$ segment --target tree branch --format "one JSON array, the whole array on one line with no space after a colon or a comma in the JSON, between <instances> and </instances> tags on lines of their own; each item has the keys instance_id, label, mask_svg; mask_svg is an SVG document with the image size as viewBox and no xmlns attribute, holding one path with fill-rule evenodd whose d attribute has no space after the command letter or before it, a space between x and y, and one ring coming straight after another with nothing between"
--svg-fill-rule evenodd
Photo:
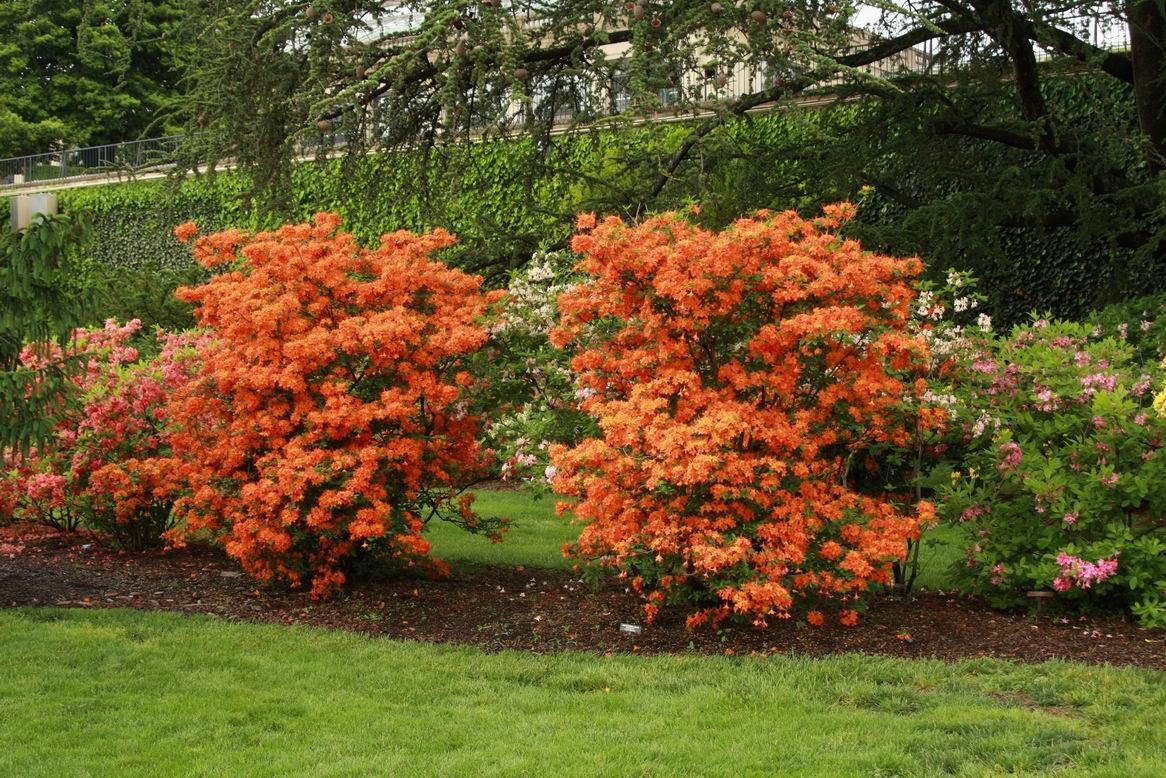
<instances>
[{"instance_id":1,"label":"tree branch","mask_svg":"<svg viewBox=\"0 0 1166 778\"><path fill-rule=\"evenodd\" d=\"M1027 134L999 127L981 125L958 118L950 117L932 122L932 129L939 134L955 134L995 142L1015 148L1032 151L1038 151L1055 155L1063 155L1075 153L1078 149L1077 143L1071 138L1058 139L1045 132Z\"/></svg>"},{"instance_id":2,"label":"tree branch","mask_svg":"<svg viewBox=\"0 0 1166 778\"><path fill-rule=\"evenodd\" d=\"M572 42L556 47L531 51L522 58L521 63L526 66L551 63L569 59L582 50L594 49L604 45L631 41L631 30L614 31L602 39L594 36L586 36ZM406 86L433 79L442 71L438 66L428 60L428 55L417 57L425 63L403 77L386 76L379 80L378 86L361 97L358 104L366 105L383 96L395 86ZM340 106L323 114L322 118L331 119L339 117L349 106ZM496 59L492 58L484 63L486 67L499 65Z\"/></svg>"},{"instance_id":3,"label":"tree branch","mask_svg":"<svg viewBox=\"0 0 1166 778\"><path fill-rule=\"evenodd\" d=\"M1093 64L1109 75L1128 84L1134 84L1133 66L1129 56L1123 53L1102 49L1080 39L1068 32L1050 25L1022 19L1020 23L1026 35L1035 42L1050 46L1063 55L1087 64Z\"/></svg>"},{"instance_id":4,"label":"tree branch","mask_svg":"<svg viewBox=\"0 0 1166 778\"><path fill-rule=\"evenodd\" d=\"M784 95L801 92L817 83L821 78L803 76L759 92L743 95L728 105L724 111L709 119L689 134L674 153L649 190L647 200L658 196L679 167L689 156L694 148L701 140L724 122L727 116L740 116L760 105L778 100ZM934 27L920 27L861 50L836 58L837 64L843 69L859 68L888 58L928 40L982 29L982 23L968 18L950 18L937 23Z\"/></svg>"}]
</instances>

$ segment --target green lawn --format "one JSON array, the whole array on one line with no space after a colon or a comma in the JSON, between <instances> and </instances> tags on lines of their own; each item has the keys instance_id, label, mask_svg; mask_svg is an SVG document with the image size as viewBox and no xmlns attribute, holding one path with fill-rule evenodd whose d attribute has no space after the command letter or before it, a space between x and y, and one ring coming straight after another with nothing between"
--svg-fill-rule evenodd
<instances>
[{"instance_id":1,"label":"green lawn","mask_svg":"<svg viewBox=\"0 0 1166 778\"><path fill-rule=\"evenodd\" d=\"M512 520L511 529L506 534L504 542L496 544L481 536L472 535L444 522L434 522L427 535L433 544L433 554L451 564L455 570L483 564L551 568L568 568L575 563L562 557L561 546L577 538L580 526L555 515L554 507L556 500L554 496L536 498L524 491L478 491L474 509L486 516L506 516ZM951 565L963 557L958 528L945 526L927 531L920 557L920 570L917 585L931 589L951 588L949 572Z\"/></svg>"},{"instance_id":2,"label":"green lawn","mask_svg":"<svg viewBox=\"0 0 1166 778\"><path fill-rule=\"evenodd\" d=\"M953 588L951 569L965 558L964 551L964 538L959 528L948 525L942 525L925 531L920 552L920 561L919 572L916 583L918 587L934 590L940 590Z\"/></svg>"},{"instance_id":3,"label":"green lawn","mask_svg":"<svg viewBox=\"0 0 1166 778\"><path fill-rule=\"evenodd\" d=\"M980 775L1016 772L1125 776L1162 774L1166 753L1161 723L1166 715L1166 676L1158 672L1056 663L1028 666L985 660L955 664L855 656L821 659L787 658L536 656L397 642L302 628L233 624L204 617L125 611L0 610L0 776L151 775L694 775Z\"/></svg>"},{"instance_id":4,"label":"green lawn","mask_svg":"<svg viewBox=\"0 0 1166 778\"><path fill-rule=\"evenodd\" d=\"M570 568L575 562L562 556L561 547L578 537L580 526L572 522L569 517L559 518L555 513L556 496L550 495L537 498L525 491L502 491L484 490L476 493L474 509L484 516L505 516L512 521L502 543L493 543L483 536L470 534L449 523L437 521L432 523L427 531L427 536L434 546L431 554L448 562L455 570L476 565L495 565L552 568Z\"/></svg>"}]
</instances>

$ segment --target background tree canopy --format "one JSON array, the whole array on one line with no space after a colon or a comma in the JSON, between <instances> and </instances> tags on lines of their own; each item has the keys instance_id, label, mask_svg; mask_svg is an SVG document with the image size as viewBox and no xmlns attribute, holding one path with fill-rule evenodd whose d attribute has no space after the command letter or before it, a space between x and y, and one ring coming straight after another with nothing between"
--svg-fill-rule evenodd
<instances>
[{"instance_id":1,"label":"background tree canopy","mask_svg":"<svg viewBox=\"0 0 1166 778\"><path fill-rule=\"evenodd\" d=\"M920 254L932 269L961 266L983 277L1000 320L1016 321L1035 308L1069 316L1164 285L1164 181L1166 1L939 0L883 9L843 1L596 0L426 0L392 4L359 0L90 1L77 6L49 0L17 0L0 8L0 20L17 33L0 47L0 146L38 152L57 140L95 143L173 126L187 130L179 173L228 163L243 170L210 199L230 208L206 224L269 223L269 217L301 218L321 208L337 208L358 234L400 227L449 226L465 239L455 261L498 282L536 249L563 246L579 209L633 216L700 201L704 223L716 227L758 207L811 211L840 198L858 199L863 207L851 227L870 247L893 254ZM312 154L341 156L322 174L294 162ZM165 234L172 222L147 201L144 219ZM182 216L182 198L161 210Z\"/></svg>"},{"instance_id":2,"label":"background tree canopy","mask_svg":"<svg viewBox=\"0 0 1166 778\"><path fill-rule=\"evenodd\" d=\"M160 134L165 128L158 119L177 97L183 59L174 32L184 15L186 3L181 0L8 0L0 5L0 29L5 31L0 44L0 158L48 151L54 145L95 145L133 139L147 132Z\"/></svg>"},{"instance_id":3,"label":"background tree canopy","mask_svg":"<svg viewBox=\"0 0 1166 778\"><path fill-rule=\"evenodd\" d=\"M205 43L179 114L189 131L188 163L232 159L251 171L267 205L292 209L291 160L342 142L353 159L372 147L420 152L473 140L532 135L541 153L530 155L531 178L576 174L582 186L605 180L589 206L634 215L686 198L706 200L710 192L690 185L712 166L736 165L745 187L756 184L754 206L817 208L821 201L868 192L858 227L873 246L900 253L917 251L934 266L961 265L985 274L1015 312L1032 307L1087 307L1160 285L1164 260L1162 171L1166 163L1166 0L1064 2L1060 0L936 0L874 10L851 2L809 0L597 2L593 0L425 0L400 4L346 0L304 2L199 0L184 33ZM842 106L762 145L742 140L757 108L789 105L816 96ZM598 140L662 110L687 121L681 137L668 144ZM601 170L571 166L580 135L604 148ZM556 135L566 121L575 132ZM910 58L919 67L896 70ZM678 132L661 126L658 138Z\"/></svg>"}]
</instances>

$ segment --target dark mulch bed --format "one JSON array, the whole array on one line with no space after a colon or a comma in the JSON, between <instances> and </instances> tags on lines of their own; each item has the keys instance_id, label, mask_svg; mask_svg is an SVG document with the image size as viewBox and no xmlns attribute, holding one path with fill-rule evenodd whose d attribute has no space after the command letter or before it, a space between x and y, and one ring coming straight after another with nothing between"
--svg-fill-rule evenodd
<instances>
[{"instance_id":1,"label":"dark mulch bed","mask_svg":"<svg viewBox=\"0 0 1166 778\"><path fill-rule=\"evenodd\" d=\"M921 593L905 598L874 595L858 629L829 626L817 629L789 621L778 622L765 631L746 627L688 632L679 614L668 614L638 635L620 634L619 624L642 622L638 600L613 580L595 589L570 572L514 568L477 568L438 582L394 577L360 582L330 602L314 602L304 592L256 587L221 551L196 545L180 551L133 554L113 552L83 536L48 533L16 539L11 529L0 535L0 606L120 607L209 614L233 620L328 627L404 639L470 644L489 650L513 649L538 653L562 651L665 653L691 651L728 654L777 653L816 655L850 652L949 660L988 656L1031 662L1055 658L1166 669L1166 631L1141 629L1123 620L1000 613L973 599L939 593Z\"/></svg>"}]
</instances>

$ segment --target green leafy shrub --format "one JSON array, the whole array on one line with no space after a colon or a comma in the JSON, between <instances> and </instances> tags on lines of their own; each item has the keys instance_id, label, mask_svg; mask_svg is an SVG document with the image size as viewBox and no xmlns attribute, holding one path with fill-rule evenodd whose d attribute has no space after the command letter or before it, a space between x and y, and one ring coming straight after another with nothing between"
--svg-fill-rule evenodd
<instances>
[{"instance_id":1,"label":"green leafy shrub","mask_svg":"<svg viewBox=\"0 0 1166 778\"><path fill-rule=\"evenodd\" d=\"M1088 321L1095 328L1091 334L1095 337L1111 337L1128 342L1133 348L1137 359L1144 364L1160 361L1166 356L1166 294L1156 294L1136 298L1104 308L1091 314Z\"/></svg>"},{"instance_id":2,"label":"green leafy shrub","mask_svg":"<svg viewBox=\"0 0 1166 778\"><path fill-rule=\"evenodd\" d=\"M969 447L964 472L956 471L943 495L942 516L968 529L971 539L961 577L968 586L997 606L1020 606L1027 591L1054 589L1062 600L1084 607L1130 607L1145 624L1165 624L1166 546L1166 424L1150 407L1155 383L1160 383L1160 370L1139 366L1131 344L1112 338L1096 339L1091 324L1048 322L1042 319L989 343L963 367L958 410Z\"/></svg>"},{"instance_id":3,"label":"green leafy shrub","mask_svg":"<svg viewBox=\"0 0 1166 778\"><path fill-rule=\"evenodd\" d=\"M205 270L196 266L170 266L149 260L135 267L117 266L91 261L84 268L83 281L90 291L94 309L90 317L94 323L112 318L121 321L136 319L141 320L144 333L151 333L156 328L171 331L187 330L194 326L193 308L190 304L178 299L174 293L179 287L198 285L210 276Z\"/></svg>"}]
</instances>

